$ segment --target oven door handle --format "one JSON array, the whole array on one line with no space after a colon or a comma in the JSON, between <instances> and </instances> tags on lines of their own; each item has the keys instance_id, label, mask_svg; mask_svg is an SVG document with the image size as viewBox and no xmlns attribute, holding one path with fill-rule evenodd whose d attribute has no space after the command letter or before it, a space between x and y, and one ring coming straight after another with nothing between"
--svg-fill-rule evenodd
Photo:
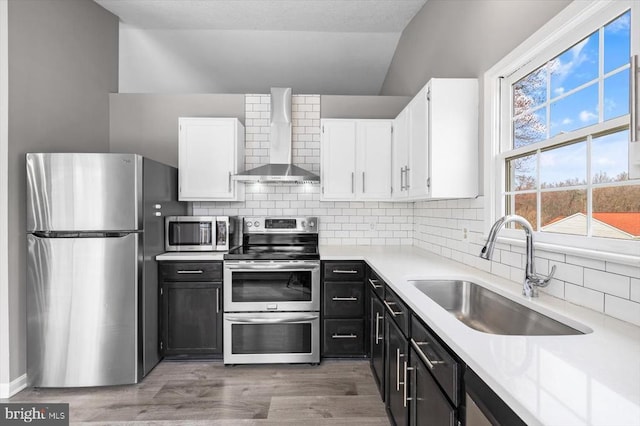
<instances>
[{"instance_id":1,"label":"oven door handle","mask_svg":"<svg viewBox=\"0 0 640 426\"><path fill-rule=\"evenodd\" d=\"M312 320L319 319L318 315L304 315L284 318L280 317L272 318L249 318L242 316L237 316L225 315L224 318L227 321L238 323L252 323L256 324L275 323L293 323Z\"/></svg>"},{"instance_id":2,"label":"oven door handle","mask_svg":"<svg viewBox=\"0 0 640 426\"><path fill-rule=\"evenodd\" d=\"M241 265L227 264L226 263L225 268L235 271L240 272L246 271L265 270L274 270L289 271L308 270L319 269L319 264L298 264L294 265L290 264L245 264Z\"/></svg>"}]
</instances>

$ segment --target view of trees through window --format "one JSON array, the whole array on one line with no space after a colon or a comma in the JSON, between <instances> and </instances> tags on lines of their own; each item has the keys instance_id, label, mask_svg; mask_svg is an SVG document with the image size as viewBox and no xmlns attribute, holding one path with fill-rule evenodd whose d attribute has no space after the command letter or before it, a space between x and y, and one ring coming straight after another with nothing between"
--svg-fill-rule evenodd
<instances>
[{"instance_id":1,"label":"view of trees through window","mask_svg":"<svg viewBox=\"0 0 640 426\"><path fill-rule=\"evenodd\" d=\"M608 127L606 122L629 114L630 32L631 11L627 11L511 85L512 148L516 149L552 139L559 135L570 135L577 130L593 128L594 133L584 132L574 140L565 137L557 144L546 144L541 148L532 147L532 152L506 159L506 179L505 204L508 212L521 215L528 219L538 231L627 239L640 239L640 182L628 180L628 121L621 126L620 120Z\"/></svg>"}]
</instances>

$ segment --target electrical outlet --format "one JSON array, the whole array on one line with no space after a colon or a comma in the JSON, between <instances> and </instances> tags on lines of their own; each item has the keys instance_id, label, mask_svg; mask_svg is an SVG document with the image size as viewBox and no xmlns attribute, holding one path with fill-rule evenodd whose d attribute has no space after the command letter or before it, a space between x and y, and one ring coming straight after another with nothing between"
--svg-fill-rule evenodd
<instances>
[{"instance_id":1,"label":"electrical outlet","mask_svg":"<svg viewBox=\"0 0 640 426\"><path fill-rule=\"evenodd\" d=\"M465 239L465 241L468 237L468 230L467 228L463 228L463 239Z\"/></svg>"},{"instance_id":2,"label":"electrical outlet","mask_svg":"<svg viewBox=\"0 0 640 426\"><path fill-rule=\"evenodd\" d=\"M376 226L376 224L374 223L370 223L370 230L373 230L371 231L375 230Z\"/></svg>"}]
</instances>

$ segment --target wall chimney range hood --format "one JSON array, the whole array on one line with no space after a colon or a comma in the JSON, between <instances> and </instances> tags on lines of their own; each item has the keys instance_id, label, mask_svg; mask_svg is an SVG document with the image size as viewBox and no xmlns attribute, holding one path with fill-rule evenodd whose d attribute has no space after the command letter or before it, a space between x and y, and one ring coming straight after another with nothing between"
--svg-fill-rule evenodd
<instances>
[{"instance_id":1,"label":"wall chimney range hood","mask_svg":"<svg viewBox=\"0 0 640 426\"><path fill-rule=\"evenodd\" d=\"M291 103L292 95L291 88L271 88L271 95L269 164L268 164L243 172L233 177L236 181L247 182L281 183L320 183L319 176L300 167L291 164L292 154L292 134Z\"/></svg>"}]
</instances>

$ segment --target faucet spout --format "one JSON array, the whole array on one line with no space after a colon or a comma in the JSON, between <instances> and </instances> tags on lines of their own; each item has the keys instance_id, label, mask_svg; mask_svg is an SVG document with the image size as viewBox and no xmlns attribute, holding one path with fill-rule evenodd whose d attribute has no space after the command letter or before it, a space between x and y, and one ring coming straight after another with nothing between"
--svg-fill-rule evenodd
<instances>
[{"instance_id":1,"label":"faucet spout","mask_svg":"<svg viewBox=\"0 0 640 426\"><path fill-rule=\"evenodd\" d=\"M517 215L508 215L500 218L491 227L485 246L481 249L480 257L487 260L491 260L499 231L507 224L512 222L521 225L525 232L526 256L525 275L523 283L523 294L528 297L537 297L538 294L537 287L546 287L549 283L555 272L555 264L552 268L550 275L546 276L539 275L535 271L535 257L533 239L533 229L529 222L521 216Z\"/></svg>"}]
</instances>

